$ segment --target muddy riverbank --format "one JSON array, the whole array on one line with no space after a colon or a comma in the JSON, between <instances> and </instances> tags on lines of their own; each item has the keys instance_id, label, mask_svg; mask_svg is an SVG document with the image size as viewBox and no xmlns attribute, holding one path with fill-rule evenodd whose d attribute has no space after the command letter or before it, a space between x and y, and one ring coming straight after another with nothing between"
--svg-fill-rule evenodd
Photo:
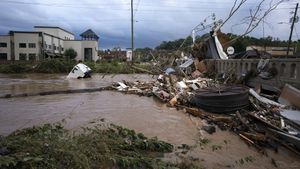
<instances>
[{"instance_id":1,"label":"muddy riverbank","mask_svg":"<svg viewBox=\"0 0 300 169\"><path fill-rule=\"evenodd\" d=\"M271 150L267 151L268 155L264 155L260 153L252 147L247 146L239 137L227 131L218 131L212 135L210 135L200 129L204 122L198 118L193 117L175 109L167 107L151 97L142 97L109 91L100 92L68 95L64 94L47 96L39 96L20 98L0 99L0 135L7 135L15 130L42 124L49 123L62 122L66 128L75 131L83 127L93 124L102 119L125 127L130 128L142 133L148 137L157 137L162 140L178 146L185 143L191 147L189 151L183 152L179 148L172 153L166 156L166 160L173 161L178 161L184 159L192 161L198 165L208 168L276 168L300 168L300 162L299 157L284 149L279 149L278 154ZM0 75L0 82L1 94L10 93L39 92L54 89L75 89L96 87L108 85L113 81L128 80L156 80L148 75L108 75L103 78L103 75L99 74L94 75L92 79L86 79L67 81L64 75L42 75L29 74L25 75ZM203 142L203 139L208 141Z\"/></svg>"}]
</instances>

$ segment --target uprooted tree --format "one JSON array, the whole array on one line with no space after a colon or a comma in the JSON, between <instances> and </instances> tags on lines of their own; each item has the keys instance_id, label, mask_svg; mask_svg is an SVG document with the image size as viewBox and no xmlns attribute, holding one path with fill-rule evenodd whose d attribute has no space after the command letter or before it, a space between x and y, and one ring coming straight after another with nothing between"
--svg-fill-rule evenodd
<instances>
[{"instance_id":1,"label":"uprooted tree","mask_svg":"<svg viewBox=\"0 0 300 169\"><path fill-rule=\"evenodd\" d=\"M198 25L193 29L192 33L203 31L210 28L212 34L217 35L220 42L224 49L234 44L238 40L243 37L247 35L257 28L260 23L264 21L264 18L277 8L282 3L290 1L291 0L263 0L259 1L255 7L249 9L249 15L241 19L237 24L233 24L232 28L233 27L241 26L240 31L243 32L236 36L228 36L220 31L223 26L240 10L242 6L245 6L246 2L248 2L251 0L234 0L231 8L227 17L223 20L217 20L214 14L206 18ZM207 46L207 39L206 39L193 45L192 55L195 57L202 58L202 59L206 57L205 55ZM208 22L209 18L212 20Z\"/></svg>"},{"instance_id":2,"label":"uprooted tree","mask_svg":"<svg viewBox=\"0 0 300 169\"><path fill-rule=\"evenodd\" d=\"M267 16L278 7L282 3L290 1L291 0L261 0L257 6L253 8L249 9L249 15L243 18L242 19L240 23L233 25L233 27L236 26L242 25L246 26L242 34L234 38L225 44L223 44L227 46L235 42L239 38L249 34L250 33L261 23L266 16ZM235 0L233 5L230 11L228 16L215 32L216 31L218 31L223 25L227 23L234 14L249 0Z\"/></svg>"},{"instance_id":3,"label":"uprooted tree","mask_svg":"<svg viewBox=\"0 0 300 169\"><path fill-rule=\"evenodd\" d=\"M249 15L243 18L237 23L232 26L232 28L235 27L240 26L245 26L239 30L243 30L241 34L235 37L224 44L223 45L225 46L229 46L235 42L237 40L242 37L247 35L253 31L262 21L263 23L264 18L270 14L273 11L281 4L287 2L291 1L289 0L262 0L254 7L249 9ZM191 34L209 29L213 30L215 32L219 32L222 27L243 7L246 3L250 1L251 0L234 0L231 8L228 15L225 19L221 20L221 19L218 20L215 14L213 14L204 19L203 21L193 28ZM185 40L181 46L182 47L184 43L188 42ZM210 22L208 21L211 20Z\"/></svg>"}]
</instances>

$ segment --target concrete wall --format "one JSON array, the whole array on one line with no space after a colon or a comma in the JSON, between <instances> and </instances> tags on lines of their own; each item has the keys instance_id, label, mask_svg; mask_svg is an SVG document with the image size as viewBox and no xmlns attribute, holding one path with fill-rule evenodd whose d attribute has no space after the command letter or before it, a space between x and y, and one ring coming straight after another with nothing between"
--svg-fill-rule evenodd
<instances>
[{"instance_id":1,"label":"concrete wall","mask_svg":"<svg viewBox=\"0 0 300 169\"><path fill-rule=\"evenodd\" d=\"M59 39L55 37L51 38L53 39L53 49L54 53L59 53L59 47L58 49L59 45Z\"/></svg>"},{"instance_id":2,"label":"concrete wall","mask_svg":"<svg viewBox=\"0 0 300 169\"><path fill-rule=\"evenodd\" d=\"M82 49L81 54L84 59L84 48L92 48L92 60L96 61L97 60L99 59L98 54L98 42L96 41L91 41L93 40L87 41L87 40L80 41L82 42Z\"/></svg>"},{"instance_id":3,"label":"concrete wall","mask_svg":"<svg viewBox=\"0 0 300 169\"><path fill-rule=\"evenodd\" d=\"M52 47L50 50L49 45L51 45L51 47L53 43L52 40L52 36L45 34L43 35L44 45L44 49L47 50L52 51Z\"/></svg>"},{"instance_id":4,"label":"concrete wall","mask_svg":"<svg viewBox=\"0 0 300 169\"><path fill-rule=\"evenodd\" d=\"M269 80L265 80L258 77L259 78L254 78L249 81L250 86L255 86L255 84L262 84L266 89L269 88L269 89L274 88L279 88L283 87L285 83L291 84L292 85L300 89L300 59L296 58L294 59L270 59L270 61L267 68L271 68L271 67L276 69L278 73L275 77ZM257 68L257 64L259 63L260 59L230 59L226 60L207 60L205 61L209 63L215 65L215 71L218 73L229 73L227 72L232 71L238 76L242 76L240 75L245 74L251 70L256 70Z\"/></svg>"},{"instance_id":5,"label":"concrete wall","mask_svg":"<svg viewBox=\"0 0 300 169\"><path fill-rule=\"evenodd\" d=\"M98 60L98 52L97 54L98 48L98 42L96 41L78 40L79 41L74 40L76 41L64 41L64 50L66 50L70 48L73 48L77 53L77 57L75 58L77 61L80 60L84 61L84 49L87 48L92 48L92 58L94 61Z\"/></svg>"},{"instance_id":6,"label":"concrete wall","mask_svg":"<svg viewBox=\"0 0 300 169\"><path fill-rule=\"evenodd\" d=\"M0 53L6 53L7 55L7 60L11 60L11 38L8 34L7 36L0 36L0 43L6 43L7 45L7 47L0 47Z\"/></svg>"},{"instance_id":7,"label":"concrete wall","mask_svg":"<svg viewBox=\"0 0 300 169\"><path fill-rule=\"evenodd\" d=\"M54 36L58 37L62 39L73 40L75 39L74 35L59 28L45 28L47 27L43 28L35 27L34 30L39 32L43 32Z\"/></svg>"},{"instance_id":8,"label":"concrete wall","mask_svg":"<svg viewBox=\"0 0 300 169\"><path fill-rule=\"evenodd\" d=\"M78 62L78 60L82 60L83 62L84 58L85 57L83 57L81 49L82 49L81 41L64 41L64 51L70 48L73 48L77 53L77 57L75 58Z\"/></svg>"},{"instance_id":9,"label":"concrete wall","mask_svg":"<svg viewBox=\"0 0 300 169\"><path fill-rule=\"evenodd\" d=\"M70 40L74 40L75 39L74 35L71 34L60 29L59 29L58 33L58 37L60 37L62 39Z\"/></svg>"},{"instance_id":10,"label":"concrete wall","mask_svg":"<svg viewBox=\"0 0 300 169\"><path fill-rule=\"evenodd\" d=\"M59 46L59 53L62 54L64 53L64 40L60 39L58 40Z\"/></svg>"},{"instance_id":11,"label":"concrete wall","mask_svg":"<svg viewBox=\"0 0 300 169\"><path fill-rule=\"evenodd\" d=\"M36 54L36 58L38 58L39 55L41 50L40 46L41 40L39 33L14 33L13 39L14 45L14 50L15 60L19 60L19 57L21 53L27 54L26 55L26 60L29 60L29 54ZM36 47L34 48L29 48L29 43L35 43L36 45ZM26 43L26 48L20 48L19 45L21 43Z\"/></svg>"},{"instance_id":12,"label":"concrete wall","mask_svg":"<svg viewBox=\"0 0 300 169\"><path fill-rule=\"evenodd\" d=\"M63 51L61 51L61 48L64 48L64 40L61 39L57 37L47 34L43 34L44 44L44 49L53 53L58 53L56 54L61 53L62 55ZM56 50L54 50L54 46L56 46ZM51 49L50 50L49 45L51 45Z\"/></svg>"}]
</instances>

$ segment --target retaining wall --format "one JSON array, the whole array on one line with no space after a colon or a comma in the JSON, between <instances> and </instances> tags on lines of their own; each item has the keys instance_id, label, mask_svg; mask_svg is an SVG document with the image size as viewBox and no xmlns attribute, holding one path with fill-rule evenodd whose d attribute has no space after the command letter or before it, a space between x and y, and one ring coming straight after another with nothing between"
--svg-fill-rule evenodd
<instances>
[{"instance_id":1,"label":"retaining wall","mask_svg":"<svg viewBox=\"0 0 300 169\"><path fill-rule=\"evenodd\" d=\"M270 59L270 61L268 65L267 64L267 68L274 68L277 70L278 74L273 78L269 80L265 80L258 77L250 79L249 83L251 87L257 83L259 83L266 87L264 88L269 88L273 86L273 88L282 88L285 83L288 83L298 88L300 88L300 58L295 58L291 59ZM206 63L207 62L214 65L215 67L215 71L217 71L217 73L227 73L233 71L238 76L242 76L240 75L245 74L251 70L256 70L257 68L257 64L259 63L260 59L238 59L218 60L211 60L206 60Z\"/></svg>"}]
</instances>

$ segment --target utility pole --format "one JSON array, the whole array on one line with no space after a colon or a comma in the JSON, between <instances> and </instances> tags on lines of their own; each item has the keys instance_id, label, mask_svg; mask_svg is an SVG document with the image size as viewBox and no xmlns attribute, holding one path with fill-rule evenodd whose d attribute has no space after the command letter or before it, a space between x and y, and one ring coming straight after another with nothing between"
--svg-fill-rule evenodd
<instances>
[{"instance_id":1,"label":"utility pole","mask_svg":"<svg viewBox=\"0 0 300 169\"><path fill-rule=\"evenodd\" d=\"M299 2L298 4L297 2L296 7L294 14L294 17L293 17L291 29L288 43L287 52L287 56L285 57L288 57L290 48L291 41L294 27L294 24L296 20L298 8Z\"/></svg>"},{"instance_id":2,"label":"utility pole","mask_svg":"<svg viewBox=\"0 0 300 169\"><path fill-rule=\"evenodd\" d=\"M131 0L131 42L132 56L132 63L133 65L134 50L134 24L133 19L134 21L133 14L133 0Z\"/></svg>"}]
</instances>

